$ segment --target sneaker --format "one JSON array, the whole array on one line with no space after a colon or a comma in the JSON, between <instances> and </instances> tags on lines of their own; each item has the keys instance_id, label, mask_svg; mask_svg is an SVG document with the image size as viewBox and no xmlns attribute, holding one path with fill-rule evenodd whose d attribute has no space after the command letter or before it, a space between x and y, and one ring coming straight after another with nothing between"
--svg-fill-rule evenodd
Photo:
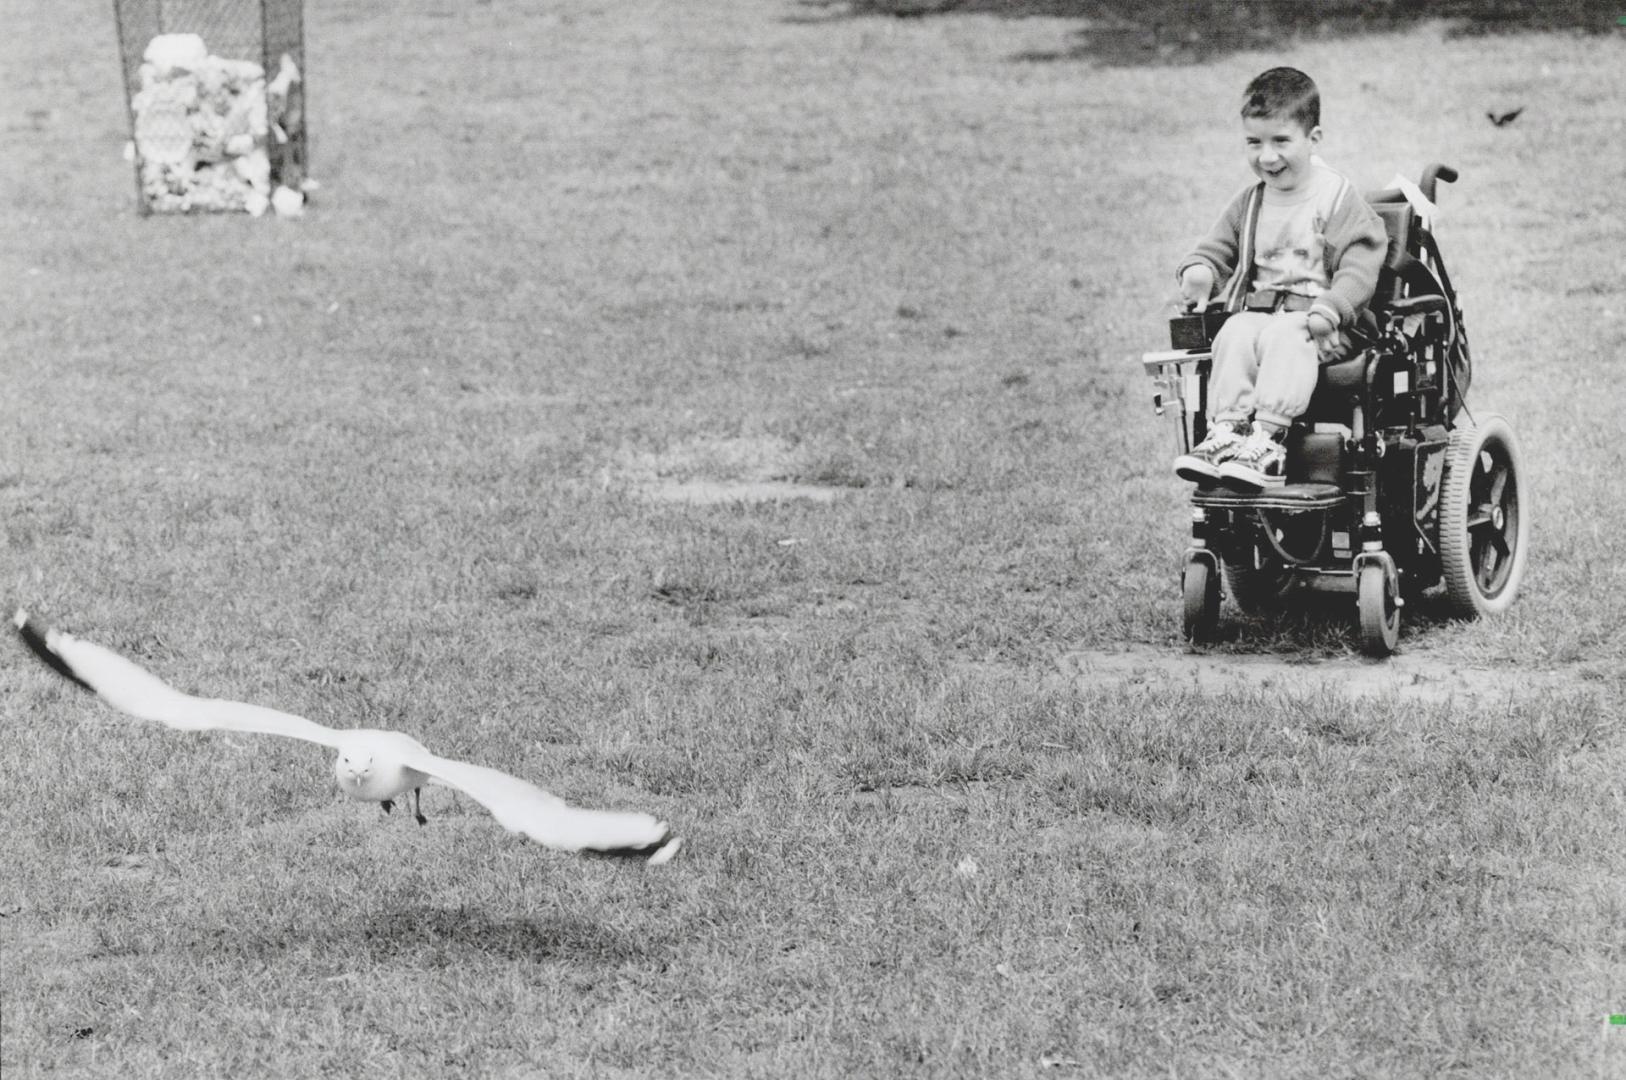
<instances>
[{"instance_id":1,"label":"sneaker","mask_svg":"<svg viewBox=\"0 0 1626 1080\"><path fill-rule=\"evenodd\" d=\"M1259 490L1283 484L1285 479L1285 446L1263 429L1256 429L1218 469L1218 479L1240 488Z\"/></svg>"},{"instance_id":2,"label":"sneaker","mask_svg":"<svg viewBox=\"0 0 1626 1080\"><path fill-rule=\"evenodd\" d=\"M1185 480L1197 483L1215 482L1220 476L1219 466L1233 456L1243 445L1251 425L1223 421L1214 423L1205 438L1187 453L1177 456L1173 464L1176 475Z\"/></svg>"}]
</instances>

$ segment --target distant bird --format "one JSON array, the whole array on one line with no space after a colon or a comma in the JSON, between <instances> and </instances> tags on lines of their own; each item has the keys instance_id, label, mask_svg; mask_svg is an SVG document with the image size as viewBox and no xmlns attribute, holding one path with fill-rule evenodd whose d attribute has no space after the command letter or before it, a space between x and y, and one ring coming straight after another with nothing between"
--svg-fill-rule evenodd
<instances>
[{"instance_id":1,"label":"distant bird","mask_svg":"<svg viewBox=\"0 0 1626 1080\"><path fill-rule=\"evenodd\" d=\"M1505 113L1498 114L1494 112L1487 112L1487 116L1493 124L1498 127L1503 127L1513 123L1524 110L1523 106Z\"/></svg>"},{"instance_id":2,"label":"distant bird","mask_svg":"<svg viewBox=\"0 0 1626 1080\"><path fill-rule=\"evenodd\" d=\"M93 692L114 709L134 717L189 731L222 730L283 736L322 744L338 751L333 772L340 790L353 799L379 802L388 813L397 799L412 793L414 816L420 825L427 823L419 803L423 785L435 784L456 789L485 806L501 825L551 849L647 857L649 864L664 864L676 854L683 840L650 814L577 808L523 780L491 768L438 757L410 736L388 730L328 728L307 719L257 705L186 695L114 651L54 629L40 629L21 608L12 620L24 642L40 659L66 678Z\"/></svg>"}]
</instances>

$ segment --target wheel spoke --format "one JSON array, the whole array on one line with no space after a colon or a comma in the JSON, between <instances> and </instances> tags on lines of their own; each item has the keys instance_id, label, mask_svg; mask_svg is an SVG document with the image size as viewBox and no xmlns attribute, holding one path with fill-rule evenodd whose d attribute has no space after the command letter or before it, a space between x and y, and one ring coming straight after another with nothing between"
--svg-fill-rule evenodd
<instances>
[{"instance_id":1,"label":"wheel spoke","mask_svg":"<svg viewBox=\"0 0 1626 1080\"><path fill-rule=\"evenodd\" d=\"M1493 505L1499 506L1503 505L1503 499L1509 476L1508 470L1504 468L1498 471L1495 475L1487 501Z\"/></svg>"},{"instance_id":2,"label":"wheel spoke","mask_svg":"<svg viewBox=\"0 0 1626 1080\"><path fill-rule=\"evenodd\" d=\"M1508 535L1498 530L1482 530L1474 535L1471 551L1471 563L1475 578L1486 592L1492 591L1510 563L1513 549Z\"/></svg>"},{"instance_id":3,"label":"wheel spoke","mask_svg":"<svg viewBox=\"0 0 1626 1080\"><path fill-rule=\"evenodd\" d=\"M1475 507L1466 520L1466 525L1469 531L1492 523L1492 514L1488 506L1482 505Z\"/></svg>"}]
</instances>

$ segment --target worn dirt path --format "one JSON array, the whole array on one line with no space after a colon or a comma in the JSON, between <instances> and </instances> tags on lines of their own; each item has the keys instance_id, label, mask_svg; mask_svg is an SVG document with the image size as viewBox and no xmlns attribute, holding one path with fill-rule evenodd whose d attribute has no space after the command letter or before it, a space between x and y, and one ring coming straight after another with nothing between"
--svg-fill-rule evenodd
<instances>
[{"instance_id":1,"label":"worn dirt path","mask_svg":"<svg viewBox=\"0 0 1626 1080\"><path fill-rule=\"evenodd\" d=\"M1617 704L1626 694L1626 665L1594 662L1539 669L1515 667L1485 668L1464 667L1425 655L1401 653L1380 661L1357 658L1307 659L1245 654L1184 652L1134 645L1120 650L1088 650L1065 653L1057 662L1063 677L1117 681L1156 690L1188 686L1205 693L1275 689L1317 690L1326 686L1352 696L1400 696L1429 702L1468 701L1489 705L1538 693L1595 693Z\"/></svg>"}]
</instances>

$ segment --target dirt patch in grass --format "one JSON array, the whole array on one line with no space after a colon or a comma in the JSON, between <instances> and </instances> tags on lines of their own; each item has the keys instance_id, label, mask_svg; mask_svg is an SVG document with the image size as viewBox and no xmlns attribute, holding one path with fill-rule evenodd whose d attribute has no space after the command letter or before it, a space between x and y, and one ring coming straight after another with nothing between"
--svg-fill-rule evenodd
<instances>
[{"instance_id":1,"label":"dirt patch in grass","mask_svg":"<svg viewBox=\"0 0 1626 1080\"><path fill-rule=\"evenodd\" d=\"M687 481L659 480L642 486L645 493L658 500L702 504L714 504L734 502L769 502L801 499L822 502L833 501L842 491L838 488L779 480L735 481L696 479Z\"/></svg>"},{"instance_id":2,"label":"dirt patch in grass","mask_svg":"<svg viewBox=\"0 0 1626 1080\"><path fill-rule=\"evenodd\" d=\"M660 452L626 453L617 463L614 476L654 500L702 504L804 500L826 502L835 500L846 488L802 481L810 466L802 454L785 440L770 436L749 437L697 437L678 442Z\"/></svg>"},{"instance_id":3,"label":"dirt patch in grass","mask_svg":"<svg viewBox=\"0 0 1626 1080\"><path fill-rule=\"evenodd\" d=\"M1618 700L1623 689L1623 675L1600 664L1576 664L1538 670L1513 667L1471 668L1426 655L1396 655L1382 661L1353 658L1304 659L1267 655L1183 652L1133 646L1120 650L1084 650L1065 653L1058 660L1058 668L1065 678L1117 683L1158 691L1187 687L1208 696L1226 693L1333 688L1351 697L1394 696L1432 703L1467 700L1488 707L1544 692L1593 691Z\"/></svg>"}]
</instances>

